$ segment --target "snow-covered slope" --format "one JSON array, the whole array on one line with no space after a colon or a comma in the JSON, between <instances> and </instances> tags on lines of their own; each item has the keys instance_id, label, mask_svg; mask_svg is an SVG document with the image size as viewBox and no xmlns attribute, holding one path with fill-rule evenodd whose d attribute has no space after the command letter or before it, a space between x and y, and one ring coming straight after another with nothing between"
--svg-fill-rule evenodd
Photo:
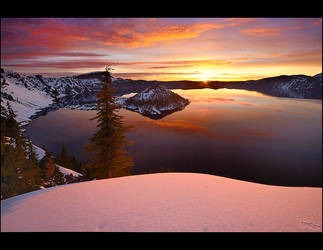
<instances>
[{"instance_id":1,"label":"snow-covered slope","mask_svg":"<svg viewBox=\"0 0 323 250\"><path fill-rule=\"evenodd\" d=\"M4 71L1 75L1 81L5 81L5 84L1 86L1 101L3 106L8 100L17 115L17 121L20 122L24 121L28 122L32 116L41 110L47 107L59 98L66 96L75 96L79 95L84 96L88 95L97 91L99 80L95 78L91 79L79 79L75 77L64 77L60 78L44 77L40 75L34 75L30 76L25 74L8 71Z\"/></svg>"},{"instance_id":2,"label":"snow-covered slope","mask_svg":"<svg viewBox=\"0 0 323 250\"><path fill-rule=\"evenodd\" d=\"M309 77L304 75L298 75L291 77L286 82L285 79L282 81L276 81L278 82L273 85L273 88L278 90L285 95L290 97L303 98L313 92L314 91L311 90L316 88L320 85L322 89L322 74L317 75L313 77Z\"/></svg>"},{"instance_id":3,"label":"snow-covered slope","mask_svg":"<svg viewBox=\"0 0 323 250\"><path fill-rule=\"evenodd\" d=\"M257 184L204 174L184 173L158 173L84 182L53 187L21 195L1 201L1 231L105 231L147 232L151 231L174 232L172 231L195 232L201 231L240 232L246 231L250 232L263 231L269 232L282 231L307 231L322 232L322 188L283 187Z\"/></svg>"},{"instance_id":4,"label":"snow-covered slope","mask_svg":"<svg viewBox=\"0 0 323 250\"><path fill-rule=\"evenodd\" d=\"M77 178L82 176L83 175L79 173L70 169L65 168L59 165L55 164L55 165L64 176L65 178L67 178L65 177L70 175Z\"/></svg>"},{"instance_id":5,"label":"snow-covered slope","mask_svg":"<svg viewBox=\"0 0 323 250\"><path fill-rule=\"evenodd\" d=\"M64 175L65 181L67 176L70 176L74 178L78 178L82 176L83 175L79 173L70 169L63 167L57 164L54 165L58 168L58 170ZM39 161L45 157L46 153L43 149L33 144L32 145L33 149L36 155L37 160ZM6 141L7 140L6 144L10 144L14 146L14 148L16 144L14 142L10 142L11 138L9 137L5 137Z\"/></svg>"},{"instance_id":6,"label":"snow-covered slope","mask_svg":"<svg viewBox=\"0 0 323 250\"><path fill-rule=\"evenodd\" d=\"M65 177L69 175L73 175L72 176L77 178L82 176L83 175L79 173L70 169L63 167L57 164L55 164L55 165L64 176ZM33 144L32 145L34 151L35 151L37 159L40 161L45 155L45 150Z\"/></svg>"},{"instance_id":7,"label":"snow-covered slope","mask_svg":"<svg viewBox=\"0 0 323 250\"><path fill-rule=\"evenodd\" d=\"M1 87L1 102L4 107L6 107L6 102L8 101L15 112L17 116L16 119L19 122L26 121L30 121L30 117L36 113L43 108L46 107L52 103L54 99L49 93L44 90L43 86L38 86L35 82L26 80L26 76L21 76L18 74L9 73L5 74L1 74L2 81L5 80L6 84Z\"/></svg>"},{"instance_id":8,"label":"snow-covered slope","mask_svg":"<svg viewBox=\"0 0 323 250\"><path fill-rule=\"evenodd\" d=\"M259 91L262 93L280 97L301 98L322 99L322 73L313 76L299 75L284 75L273 77L266 78L258 80L248 81L244 83L236 84L230 84L233 85L229 88L239 88Z\"/></svg>"},{"instance_id":9,"label":"snow-covered slope","mask_svg":"<svg viewBox=\"0 0 323 250\"><path fill-rule=\"evenodd\" d=\"M168 114L181 110L185 108L185 106L189 104L189 100L182 97L168 89L162 86L157 85L157 86L150 87L132 97L128 98L120 98L116 101L125 108L139 113L154 119L159 119Z\"/></svg>"},{"instance_id":10,"label":"snow-covered slope","mask_svg":"<svg viewBox=\"0 0 323 250\"><path fill-rule=\"evenodd\" d=\"M44 150L41 148L33 144L32 145L33 149L36 154L36 157L39 162L43 157L45 157L45 150Z\"/></svg>"}]
</instances>

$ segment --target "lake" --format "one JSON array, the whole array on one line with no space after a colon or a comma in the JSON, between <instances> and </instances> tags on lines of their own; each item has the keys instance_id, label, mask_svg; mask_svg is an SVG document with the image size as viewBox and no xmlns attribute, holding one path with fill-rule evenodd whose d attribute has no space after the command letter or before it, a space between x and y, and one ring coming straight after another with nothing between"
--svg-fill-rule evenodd
<instances>
[{"instance_id":1,"label":"lake","mask_svg":"<svg viewBox=\"0 0 323 250\"><path fill-rule=\"evenodd\" d=\"M127 134L127 138L136 142L127 148L129 153L133 158L136 165L130 169L132 174L139 174L162 171L203 173L266 184L288 186L322 186L322 100L287 98L281 98L264 95L254 91L225 89L196 89L192 90L171 90L183 97L188 98L191 102L184 110L173 113L159 120L154 120L129 110L121 109L118 113L124 117L125 125L134 126ZM31 137L33 143L40 146L45 145L55 156L60 150L63 142L70 153L80 160L88 160L82 150L89 138L96 130L96 122L88 120L96 115L96 111L71 110L63 108L36 119L27 126L26 135Z\"/></svg>"}]
</instances>

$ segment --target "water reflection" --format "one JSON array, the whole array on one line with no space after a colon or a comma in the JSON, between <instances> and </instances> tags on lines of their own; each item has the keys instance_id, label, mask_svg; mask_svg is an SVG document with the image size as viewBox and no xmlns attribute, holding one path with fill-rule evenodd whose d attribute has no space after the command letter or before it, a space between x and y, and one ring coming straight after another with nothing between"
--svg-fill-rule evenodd
<instances>
[{"instance_id":1,"label":"water reflection","mask_svg":"<svg viewBox=\"0 0 323 250\"><path fill-rule=\"evenodd\" d=\"M128 138L137 142L128 148L135 161L135 165L131 170L133 174L145 173L148 168L153 172L166 168L175 172L191 172L206 173L256 182L278 185L297 186L321 186L322 144L322 101L271 97L254 92L244 90L208 89L198 90L172 90L185 98L190 99L191 103L183 110L169 115L159 120L153 120L131 111L122 109L118 113L124 117L125 123L134 127L128 134ZM60 143L64 142L70 152L85 160L86 156L82 153L82 148L92 134L96 130L95 121L88 120L95 115L95 111L83 111L61 109L35 120L29 125L27 132L35 143L40 145L44 144L55 154L60 148Z\"/></svg>"}]
</instances>

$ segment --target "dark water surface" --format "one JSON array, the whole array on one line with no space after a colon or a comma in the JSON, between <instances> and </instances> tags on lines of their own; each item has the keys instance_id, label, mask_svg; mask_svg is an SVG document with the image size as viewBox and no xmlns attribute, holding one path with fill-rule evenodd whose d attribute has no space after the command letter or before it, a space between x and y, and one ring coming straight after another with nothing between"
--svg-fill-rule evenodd
<instances>
[{"instance_id":1,"label":"dark water surface","mask_svg":"<svg viewBox=\"0 0 323 250\"><path fill-rule=\"evenodd\" d=\"M128 152L133 156L136 165L130 170L134 174L147 173L147 168L151 172L158 172L162 169L174 172L187 172L204 173L267 184L290 186L322 186L322 100L318 100L270 97L253 91L221 89L201 89L197 90L172 90L184 97L190 99L191 103L182 111L176 112L159 120L153 120L134 112L122 109L118 113L124 117L125 124L135 126L126 137L137 142L128 148ZM95 116L96 111L86 111L62 109L49 113L32 121L27 128L26 134L30 136L35 145L45 145L54 155L58 153L63 142L70 153L74 155L80 160L87 160L87 156L83 154L82 149L88 139L96 130L96 122L88 120Z\"/></svg>"}]
</instances>

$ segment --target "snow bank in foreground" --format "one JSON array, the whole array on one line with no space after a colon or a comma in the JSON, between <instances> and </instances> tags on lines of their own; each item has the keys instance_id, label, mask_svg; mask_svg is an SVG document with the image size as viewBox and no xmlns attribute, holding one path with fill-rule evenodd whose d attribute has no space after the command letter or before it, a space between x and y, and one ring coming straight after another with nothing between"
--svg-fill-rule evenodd
<instances>
[{"instance_id":1,"label":"snow bank in foreground","mask_svg":"<svg viewBox=\"0 0 323 250\"><path fill-rule=\"evenodd\" d=\"M92 181L66 185L40 190L18 196L1 201L1 231L126 231L130 232L139 231L226 231L322 231L322 188L282 187L258 184L204 174L182 173L158 173Z\"/></svg>"}]
</instances>

